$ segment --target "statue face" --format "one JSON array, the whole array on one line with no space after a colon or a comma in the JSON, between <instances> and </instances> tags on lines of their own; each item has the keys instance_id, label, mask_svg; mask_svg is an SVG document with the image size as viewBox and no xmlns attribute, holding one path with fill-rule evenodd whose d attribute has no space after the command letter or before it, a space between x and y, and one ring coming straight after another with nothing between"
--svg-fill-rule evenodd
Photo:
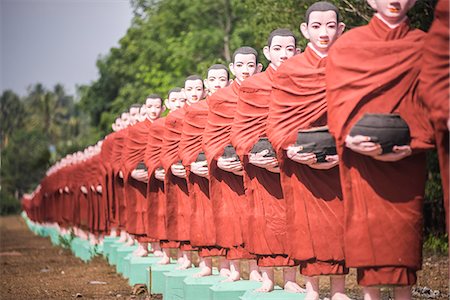
<instances>
[{"instance_id":1,"label":"statue face","mask_svg":"<svg viewBox=\"0 0 450 300\"><path fill-rule=\"evenodd\" d=\"M140 122L144 121L147 117L147 108L145 104L144 105L143 104L139 110L139 112L138 121Z\"/></svg>"},{"instance_id":2,"label":"statue face","mask_svg":"<svg viewBox=\"0 0 450 300\"><path fill-rule=\"evenodd\" d=\"M260 69L256 62L256 58L254 54L244 54L238 53L235 57L234 63L230 64L230 69L232 73L236 78L236 80L240 83L249 77L260 71Z\"/></svg>"},{"instance_id":3,"label":"statue face","mask_svg":"<svg viewBox=\"0 0 450 300\"><path fill-rule=\"evenodd\" d=\"M400 22L406 15L410 8L414 6L416 0L367 0L370 6L374 9L387 21L393 24Z\"/></svg>"},{"instance_id":4,"label":"statue face","mask_svg":"<svg viewBox=\"0 0 450 300\"><path fill-rule=\"evenodd\" d=\"M309 24L302 23L301 30L303 34L317 50L327 52L331 46L342 33L345 27L343 23L337 24L337 16L335 12L330 10L331 11L313 11L309 16Z\"/></svg>"},{"instance_id":5,"label":"statue face","mask_svg":"<svg viewBox=\"0 0 450 300\"><path fill-rule=\"evenodd\" d=\"M269 48L268 46L264 47L264 54L266 57L276 68L280 66L284 61L293 56L297 53L294 37L290 36L274 36L272 40L271 46Z\"/></svg>"},{"instance_id":6,"label":"statue face","mask_svg":"<svg viewBox=\"0 0 450 300\"><path fill-rule=\"evenodd\" d=\"M152 122L159 118L161 114L163 109L162 104L162 100L158 98L147 98L146 101L145 105L147 109L146 112L146 117Z\"/></svg>"},{"instance_id":7,"label":"statue face","mask_svg":"<svg viewBox=\"0 0 450 300\"><path fill-rule=\"evenodd\" d=\"M129 113L125 112L124 113L123 112L121 116L122 122L122 128L124 128L128 126L130 124L130 120Z\"/></svg>"},{"instance_id":8,"label":"statue face","mask_svg":"<svg viewBox=\"0 0 450 300\"><path fill-rule=\"evenodd\" d=\"M129 113L130 125L134 125L138 121L140 108L136 107L131 107Z\"/></svg>"},{"instance_id":9,"label":"statue face","mask_svg":"<svg viewBox=\"0 0 450 300\"><path fill-rule=\"evenodd\" d=\"M199 80L189 80L185 81L185 84L184 89L187 99L188 103L191 104L198 102L199 100L203 98L204 89L202 80L198 79Z\"/></svg>"},{"instance_id":10,"label":"statue face","mask_svg":"<svg viewBox=\"0 0 450 300\"><path fill-rule=\"evenodd\" d=\"M204 83L205 83L205 85L208 89L210 94L214 93L219 89L227 86L229 83L227 71L222 69L213 69L208 72L207 78Z\"/></svg>"},{"instance_id":11,"label":"statue face","mask_svg":"<svg viewBox=\"0 0 450 300\"><path fill-rule=\"evenodd\" d=\"M174 111L184 106L187 100L186 96L183 90L180 92L174 92L170 93L169 97L166 102L166 104L167 108L171 111Z\"/></svg>"}]
</instances>

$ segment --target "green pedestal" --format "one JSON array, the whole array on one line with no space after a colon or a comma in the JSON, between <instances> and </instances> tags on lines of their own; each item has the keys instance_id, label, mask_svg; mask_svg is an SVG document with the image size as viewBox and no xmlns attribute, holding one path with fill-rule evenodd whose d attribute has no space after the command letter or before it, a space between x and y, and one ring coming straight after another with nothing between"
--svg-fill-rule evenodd
<instances>
[{"instance_id":1,"label":"green pedestal","mask_svg":"<svg viewBox=\"0 0 450 300\"><path fill-rule=\"evenodd\" d=\"M209 288L210 292L209 300L239 300L241 296L245 294L248 291L250 291L260 287L262 282L251 281L247 280L240 280L235 282L220 282L216 284Z\"/></svg>"},{"instance_id":2,"label":"green pedestal","mask_svg":"<svg viewBox=\"0 0 450 300\"><path fill-rule=\"evenodd\" d=\"M131 246L123 245L117 249L116 264L116 269L117 273L122 274L123 274L124 262L126 256L131 253L139 247L135 246Z\"/></svg>"},{"instance_id":3,"label":"green pedestal","mask_svg":"<svg viewBox=\"0 0 450 300\"><path fill-rule=\"evenodd\" d=\"M163 300L179 300L184 299L184 289L183 282L185 278L199 272L201 268L191 268L184 270L175 270L168 272L164 273L165 279L165 290L163 296ZM200 299L202 298L197 298Z\"/></svg>"},{"instance_id":4,"label":"green pedestal","mask_svg":"<svg viewBox=\"0 0 450 300\"><path fill-rule=\"evenodd\" d=\"M134 254L130 253L126 255L122 263L122 267L123 271L122 274L124 278L129 278L130 266L130 262L133 257L133 255Z\"/></svg>"},{"instance_id":5,"label":"green pedestal","mask_svg":"<svg viewBox=\"0 0 450 300\"><path fill-rule=\"evenodd\" d=\"M286 292L282 289L276 286L275 290L269 293L264 293L253 291L255 290L248 291L242 296L239 298L242 300L301 300L305 299L306 293L292 293Z\"/></svg>"},{"instance_id":6,"label":"green pedestal","mask_svg":"<svg viewBox=\"0 0 450 300\"><path fill-rule=\"evenodd\" d=\"M106 259L109 254L111 247L111 245L119 239L118 237L111 237L107 236L109 237L105 237L103 241L103 255Z\"/></svg>"},{"instance_id":7,"label":"green pedestal","mask_svg":"<svg viewBox=\"0 0 450 300\"><path fill-rule=\"evenodd\" d=\"M183 280L184 300L210 299L210 287L226 279L227 278L220 276L216 274L219 272L215 271L212 276L201 277L197 278L191 276L195 274L195 273L187 277Z\"/></svg>"},{"instance_id":8,"label":"green pedestal","mask_svg":"<svg viewBox=\"0 0 450 300\"><path fill-rule=\"evenodd\" d=\"M60 245L60 241L59 236L60 238L59 232L55 229L53 228L49 230L49 234L51 242L54 246L58 246Z\"/></svg>"},{"instance_id":9,"label":"green pedestal","mask_svg":"<svg viewBox=\"0 0 450 300\"><path fill-rule=\"evenodd\" d=\"M108 261L110 265L116 265L117 261L117 251L120 247L124 245L124 243L116 241L110 247L108 255Z\"/></svg>"},{"instance_id":10,"label":"green pedestal","mask_svg":"<svg viewBox=\"0 0 450 300\"><path fill-rule=\"evenodd\" d=\"M156 264L152 265L147 273L148 279L145 281L151 283L148 287L149 294L163 294L165 290L165 278L164 273L169 272L175 270L176 264L171 264L161 265Z\"/></svg>"},{"instance_id":11,"label":"green pedestal","mask_svg":"<svg viewBox=\"0 0 450 300\"><path fill-rule=\"evenodd\" d=\"M86 240L80 239L78 251L78 257L85 262L87 262L91 260L93 258L94 254L94 246L90 244L90 242Z\"/></svg>"},{"instance_id":12,"label":"green pedestal","mask_svg":"<svg viewBox=\"0 0 450 300\"><path fill-rule=\"evenodd\" d=\"M129 282L130 286L134 286L136 284L145 284L149 287L149 282L147 278L148 271L149 267L157 263L162 257L148 256L146 257L132 257L129 262L129 267L128 274Z\"/></svg>"}]
</instances>

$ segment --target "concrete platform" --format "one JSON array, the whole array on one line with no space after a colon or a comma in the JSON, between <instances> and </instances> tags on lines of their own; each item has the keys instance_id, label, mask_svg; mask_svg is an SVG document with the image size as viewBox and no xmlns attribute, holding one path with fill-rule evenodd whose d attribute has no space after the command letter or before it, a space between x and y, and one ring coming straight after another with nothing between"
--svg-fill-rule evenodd
<instances>
[{"instance_id":1,"label":"concrete platform","mask_svg":"<svg viewBox=\"0 0 450 300\"><path fill-rule=\"evenodd\" d=\"M116 264L116 269L118 273L123 274L124 262L126 256L131 253L139 247L135 246L131 246L123 245L117 249Z\"/></svg>"},{"instance_id":2,"label":"concrete platform","mask_svg":"<svg viewBox=\"0 0 450 300\"><path fill-rule=\"evenodd\" d=\"M118 237L110 237L108 236L104 238L103 243L103 255L106 259L109 254L110 248L111 250L111 245L119 239Z\"/></svg>"},{"instance_id":3,"label":"concrete platform","mask_svg":"<svg viewBox=\"0 0 450 300\"><path fill-rule=\"evenodd\" d=\"M147 278L148 271L149 267L155 264L162 259L161 257L151 256L145 257L131 257L129 264L128 276L129 280L128 281L131 287L137 284L145 284L149 287L149 282Z\"/></svg>"},{"instance_id":4,"label":"concrete platform","mask_svg":"<svg viewBox=\"0 0 450 300\"><path fill-rule=\"evenodd\" d=\"M199 272L201 268L191 268L184 270L175 270L168 272L164 273L165 281L165 289L163 295L163 300L179 300L184 299L184 289L183 282L185 278ZM201 299L200 297L196 299Z\"/></svg>"},{"instance_id":5,"label":"concrete platform","mask_svg":"<svg viewBox=\"0 0 450 300\"><path fill-rule=\"evenodd\" d=\"M194 278L193 276L195 273L186 277L183 281L184 299L185 300L210 299L210 287L226 279L227 277L219 276L217 270L210 276Z\"/></svg>"},{"instance_id":6,"label":"concrete platform","mask_svg":"<svg viewBox=\"0 0 450 300\"><path fill-rule=\"evenodd\" d=\"M165 289L165 278L164 273L169 272L175 270L176 264L171 264L163 265L153 264L153 265L149 267L149 271L147 273L148 279L145 281L149 283L148 288L149 293L152 294L163 294Z\"/></svg>"},{"instance_id":7,"label":"concrete platform","mask_svg":"<svg viewBox=\"0 0 450 300\"><path fill-rule=\"evenodd\" d=\"M275 290L269 293L264 293L253 291L255 290L248 291L242 296L239 298L242 300L301 300L305 299L306 293L292 293L286 292L282 289L279 287L275 287Z\"/></svg>"},{"instance_id":8,"label":"concrete platform","mask_svg":"<svg viewBox=\"0 0 450 300\"><path fill-rule=\"evenodd\" d=\"M233 282L220 282L216 284L209 288L210 295L209 298L211 300L239 300L241 296L243 296L247 291L251 291L261 286L261 282L252 281L246 280L241 280Z\"/></svg>"},{"instance_id":9,"label":"concrete platform","mask_svg":"<svg viewBox=\"0 0 450 300\"><path fill-rule=\"evenodd\" d=\"M110 265L116 265L117 261L117 251L120 247L124 245L124 243L116 241L111 245L108 253L108 261Z\"/></svg>"}]
</instances>

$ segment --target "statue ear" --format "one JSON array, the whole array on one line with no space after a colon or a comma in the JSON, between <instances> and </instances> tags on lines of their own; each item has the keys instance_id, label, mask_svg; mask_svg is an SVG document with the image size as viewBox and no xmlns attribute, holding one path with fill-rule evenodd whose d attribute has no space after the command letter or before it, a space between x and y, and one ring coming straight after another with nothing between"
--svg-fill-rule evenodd
<instances>
[{"instance_id":1,"label":"statue ear","mask_svg":"<svg viewBox=\"0 0 450 300\"><path fill-rule=\"evenodd\" d=\"M268 46L265 46L263 49L264 56L265 56L268 61L271 61L270 56L270 50Z\"/></svg>"},{"instance_id":2,"label":"statue ear","mask_svg":"<svg viewBox=\"0 0 450 300\"><path fill-rule=\"evenodd\" d=\"M309 35L307 23L301 23L300 28L300 30L305 38L309 40L310 39L310 35Z\"/></svg>"},{"instance_id":3,"label":"statue ear","mask_svg":"<svg viewBox=\"0 0 450 300\"><path fill-rule=\"evenodd\" d=\"M260 63L259 62L256 69L256 73L258 73L262 71L263 67L264 66Z\"/></svg>"},{"instance_id":4,"label":"statue ear","mask_svg":"<svg viewBox=\"0 0 450 300\"><path fill-rule=\"evenodd\" d=\"M234 63L230 63L229 65L229 69L234 77L235 75L236 77L234 67Z\"/></svg>"},{"instance_id":5,"label":"statue ear","mask_svg":"<svg viewBox=\"0 0 450 300\"><path fill-rule=\"evenodd\" d=\"M296 55L301 53L301 51L302 53L301 48L296 48L295 55L296 53Z\"/></svg>"},{"instance_id":6,"label":"statue ear","mask_svg":"<svg viewBox=\"0 0 450 300\"><path fill-rule=\"evenodd\" d=\"M344 31L346 27L345 23L341 22L338 25L338 37L343 34Z\"/></svg>"},{"instance_id":7,"label":"statue ear","mask_svg":"<svg viewBox=\"0 0 450 300\"><path fill-rule=\"evenodd\" d=\"M374 0L367 0L367 3L376 11L378 11L376 1Z\"/></svg>"}]
</instances>

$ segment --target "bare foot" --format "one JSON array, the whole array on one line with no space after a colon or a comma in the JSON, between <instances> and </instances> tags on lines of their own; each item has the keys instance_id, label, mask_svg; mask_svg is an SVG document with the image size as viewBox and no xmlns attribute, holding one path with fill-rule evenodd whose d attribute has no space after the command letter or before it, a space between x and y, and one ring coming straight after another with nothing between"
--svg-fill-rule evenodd
<instances>
[{"instance_id":1,"label":"bare foot","mask_svg":"<svg viewBox=\"0 0 450 300\"><path fill-rule=\"evenodd\" d=\"M148 251L142 248L141 249L137 249L139 250L135 252L134 255L134 256L141 257L147 257L148 255Z\"/></svg>"},{"instance_id":2,"label":"bare foot","mask_svg":"<svg viewBox=\"0 0 450 300\"><path fill-rule=\"evenodd\" d=\"M307 290L302 288L296 283L291 281L287 281L284 286L284 290L287 292L294 293L305 293L306 291Z\"/></svg>"},{"instance_id":3,"label":"bare foot","mask_svg":"<svg viewBox=\"0 0 450 300\"><path fill-rule=\"evenodd\" d=\"M157 264L162 265L166 265L170 263L170 257L166 256L162 256L164 257L159 261L158 260Z\"/></svg>"},{"instance_id":4,"label":"bare foot","mask_svg":"<svg viewBox=\"0 0 450 300\"><path fill-rule=\"evenodd\" d=\"M229 277L231 273L232 272L228 269L224 268L222 268L219 273L220 276L225 277Z\"/></svg>"},{"instance_id":5,"label":"bare foot","mask_svg":"<svg viewBox=\"0 0 450 300\"><path fill-rule=\"evenodd\" d=\"M236 271L231 271L229 277L226 279L221 282L234 282L240 280L240 273Z\"/></svg>"},{"instance_id":6,"label":"bare foot","mask_svg":"<svg viewBox=\"0 0 450 300\"><path fill-rule=\"evenodd\" d=\"M211 276L212 274L212 269L209 267L205 266L201 268L200 272L193 275L193 277L197 278L202 277Z\"/></svg>"},{"instance_id":7,"label":"bare foot","mask_svg":"<svg viewBox=\"0 0 450 300\"><path fill-rule=\"evenodd\" d=\"M261 287L255 290L257 292L266 292L264 293L270 292L274 290L274 285L273 281L268 279L264 279Z\"/></svg>"},{"instance_id":8,"label":"bare foot","mask_svg":"<svg viewBox=\"0 0 450 300\"><path fill-rule=\"evenodd\" d=\"M346 294L342 293L335 293L331 298L331 300L351 300L351 298L349 298Z\"/></svg>"},{"instance_id":9,"label":"bare foot","mask_svg":"<svg viewBox=\"0 0 450 300\"><path fill-rule=\"evenodd\" d=\"M191 261L188 259L184 259L183 263L178 267L175 269L180 270L184 270L190 268L192 265Z\"/></svg>"},{"instance_id":10,"label":"bare foot","mask_svg":"<svg viewBox=\"0 0 450 300\"><path fill-rule=\"evenodd\" d=\"M157 250L153 252L154 256L158 257L162 257L164 254L161 250Z\"/></svg>"},{"instance_id":11,"label":"bare foot","mask_svg":"<svg viewBox=\"0 0 450 300\"><path fill-rule=\"evenodd\" d=\"M249 276L249 280L251 281L262 282L263 280L262 276L261 275L258 271L254 270L250 272Z\"/></svg>"},{"instance_id":12,"label":"bare foot","mask_svg":"<svg viewBox=\"0 0 450 300\"><path fill-rule=\"evenodd\" d=\"M319 300L319 293L315 291L309 290L311 291L307 291L305 298L305 300Z\"/></svg>"}]
</instances>

